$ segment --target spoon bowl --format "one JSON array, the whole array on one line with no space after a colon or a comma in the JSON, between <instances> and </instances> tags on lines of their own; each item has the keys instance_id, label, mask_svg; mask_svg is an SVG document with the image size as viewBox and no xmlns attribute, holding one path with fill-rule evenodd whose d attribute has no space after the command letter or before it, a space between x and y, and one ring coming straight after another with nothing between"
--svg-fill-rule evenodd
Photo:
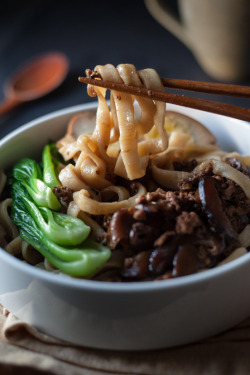
<instances>
[{"instance_id":1,"label":"spoon bowl","mask_svg":"<svg viewBox=\"0 0 250 375\"><path fill-rule=\"evenodd\" d=\"M2 115L9 111L16 106L22 103L37 99L49 93L60 85L63 81L68 73L69 65L68 59L64 54L57 52L51 52L33 59L20 68L10 79L8 79L4 87L5 100L0 105L0 115Z\"/></svg>"}]
</instances>

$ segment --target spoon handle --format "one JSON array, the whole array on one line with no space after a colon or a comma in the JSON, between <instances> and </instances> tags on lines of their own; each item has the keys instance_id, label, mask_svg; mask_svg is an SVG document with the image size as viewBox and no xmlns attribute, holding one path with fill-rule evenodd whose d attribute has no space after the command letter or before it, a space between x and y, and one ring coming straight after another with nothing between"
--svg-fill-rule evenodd
<instances>
[{"instance_id":1,"label":"spoon handle","mask_svg":"<svg viewBox=\"0 0 250 375\"><path fill-rule=\"evenodd\" d=\"M1 116L7 113L20 104L20 101L19 101L14 98L5 98L0 104L0 116Z\"/></svg>"}]
</instances>

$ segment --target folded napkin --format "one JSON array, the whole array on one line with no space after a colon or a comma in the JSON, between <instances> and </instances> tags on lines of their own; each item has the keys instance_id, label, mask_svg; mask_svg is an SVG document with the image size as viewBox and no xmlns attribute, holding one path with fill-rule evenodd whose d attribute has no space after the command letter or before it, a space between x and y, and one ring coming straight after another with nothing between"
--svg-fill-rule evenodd
<instances>
[{"instance_id":1,"label":"folded napkin","mask_svg":"<svg viewBox=\"0 0 250 375\"><path fill-rule=\"evenodd\" d=\"M83 375L132 374L149 375L178 375L182 374L189 375L196 375L239 374L244 375L250 373L250 318L228 331L215 337L197 343L176 348L152 351L126 352L90 349L77 346L61 341L40 332L6 311L4 308L0 308L0 374L35 374L62 375L66 374ZM12 371L18 368L17 373Z\"/></svg>"}]
</instances>

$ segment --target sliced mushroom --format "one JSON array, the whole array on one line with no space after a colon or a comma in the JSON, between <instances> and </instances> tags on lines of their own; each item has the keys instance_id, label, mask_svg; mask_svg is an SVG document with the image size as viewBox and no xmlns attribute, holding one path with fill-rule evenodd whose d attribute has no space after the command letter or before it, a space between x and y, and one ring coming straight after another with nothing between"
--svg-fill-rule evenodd
<instances>
[{"instance_id":1,"label":"sliced mushroom","mask_svg":"<svg viewBox=\"0 0 250 375\"><path fill-rule=\"evenodd\" d=\"M238 235L233 228L226 214L223 209L221 200L218 192L216 188L216 181L212 176L207 176L200 180L199 185L199 194L202 205L206 212L209 219L211 219L214 224L217 228L220 231L228 237L232 239L237 239Z\"/></svg>"},{"instance_id":2,"label":"sliced mushroom","mask_svg":"<svg viewBox=\"0 0 250 375\"><path fill-rule=\"evenodd\" d=\"M96 124L96 116L95 111L87 111L76 115L70 120L67 131L67 134L74 137L76 140L80 134L92 134Z\"/></svg>"},{"instance_id":3,"label":"sliced mushroom","mask_svg":"<svg viewBox=\"0 0 250 375\"><path fill-rule=\"evenodd\" d=\"M193 245L189 244L185 244L185 245L180 246L176 255L173 261L173 266L174 266L172 274L174 277L178 277L187 275L195 273L197 270L198 265L198 261L196 252L196 248Z\"/></svg>"},{"instance_id":4,"label":"sliced mushroom","mask_svg":"<svg viewBox=\"0 0 250 375\"><path fill-rule=\"evenodd\" d=\"M109 227L108 232L108 244L110 248L114 249L117 245L119 242L125 244L123 245L128 245L129 238L129 234L132 227L132 225L134 221L132 214L129 210L125 208L126 209L121 209L116 212L112 217Z\"/></svg>"},{"instance_id":5,"label":"sliced mushroom","mask_svg":"<svg viewBox=\"0 0 250 375\"><path fill-rule=\"evenodd\" d=\"M190 117L187 116L174 111L166 111L166 116L167 128L169 124L169 126L172 131L180 131L184 133L190 134L195 144L200 145L214 145L217 141L215 137L204 125Z\"/></svg>"}]
</instances>

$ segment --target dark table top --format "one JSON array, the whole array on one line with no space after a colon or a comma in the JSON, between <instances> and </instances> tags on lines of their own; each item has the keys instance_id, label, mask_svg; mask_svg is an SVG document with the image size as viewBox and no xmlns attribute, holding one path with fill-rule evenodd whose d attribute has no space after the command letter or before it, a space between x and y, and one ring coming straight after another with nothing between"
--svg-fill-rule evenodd
<instances>
[{"instance_id":1,"label":"dark table top","mask_svg":"<svg viewBox=\"0 0 250 375\"><path fill-rule=\"evenodd\" d=\"M70 63L70 71L64 83L52 93L42 98L18 107L10 113L0 118L0 139L7 134L18 127L38 117L56 110L95 100L87 95L86 86L78 82L77 77L84 74L86 68L93 68L97 65L127 63L133 63L137 69L154 68L163 77L208 81L213 81L200 67L190 51L177 39L154 20L145 7L143 0L120 2L114 0L89 2L73 0L66 2L54 0L20 0L8 2L2 2L0 6L0 82L1 88L9 76L25 62L35 56L50 51L61 51L68 56ZM249 100L226 97L220 97L219 101L249 107ZM193 95L214 100L218 97L198 94ZM4 93L0 89L0 100L4 100ZM249 85L250 81L247 80L239 84ZM176 8L175 1L171 0L172 6Z\"/></svg>"}]
</instances>

